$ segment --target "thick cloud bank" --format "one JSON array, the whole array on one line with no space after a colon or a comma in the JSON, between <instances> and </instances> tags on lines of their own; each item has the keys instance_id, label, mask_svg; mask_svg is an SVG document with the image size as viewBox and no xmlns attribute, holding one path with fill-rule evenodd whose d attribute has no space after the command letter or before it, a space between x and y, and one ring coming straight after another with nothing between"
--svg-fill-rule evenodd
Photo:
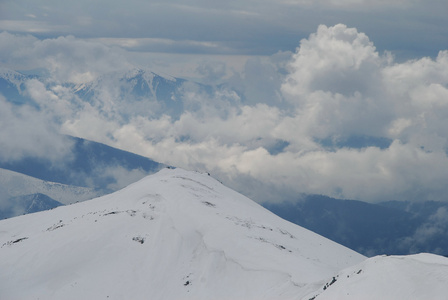
<instances>
[{"instance_id":1,"label":"thick cloud bank","mask_svg":"<svg viewBox=\"0 0 448 300\"><path fill-rule=\"evenodd\" d=\"M295 53L280 53L264 59L252 59L247 62L243 72L234 75L224 84L216 86L212 91L206 91L199 85L186 83L179 87L184 110L176 116L165 113L154 114L158 102L133 102L127 98L128 106L114 94L114 85L110 82L110 93L97 95L95 101L87 103L68 93L65 85L53 84L50 90L43 91L37 82L29 82L27 92L39 103L42 92L51 92L56 102L46 106L46 112L59 122L63 132L101 142L147 156L157 161L190 169L209 171L226 183L259 201L277 201L297 198L300 193L316 193L338 198L348 198L374 202L389 200L444 200L447 194L448 164L448 51L441 51L436 59L426 58L397 63L389 53L378 53L373 42L366 35L339 23L332 27L322 25L306 39L302 40ZM70 37L44 41L4 33L0 38L14 41L5 46L0 46L0 54L11 45L27 44L27 64L42 67L46 64L52 78L68 80L77 83L96 78L101 72L120 71L130 66L121 50ZM204 82L222 78L225 66L204 64L198 69L205 77ZM1 62L11 65L13 59L21 61L20 52L7 61L2 53ZM30 57L40 57L45 59L32 62Z\"/></svg>"}]
</instances>

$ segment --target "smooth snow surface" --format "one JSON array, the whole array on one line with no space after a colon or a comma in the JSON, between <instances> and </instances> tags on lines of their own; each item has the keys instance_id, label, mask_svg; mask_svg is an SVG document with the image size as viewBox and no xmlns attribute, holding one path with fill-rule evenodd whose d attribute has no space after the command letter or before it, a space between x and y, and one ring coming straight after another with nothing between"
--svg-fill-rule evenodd
<instances>
[{"instance_id":1,"label":"smooth snow surface","mask_svg":"<svg viewBox=\"0 0 448 300\"><path fill-rule=\"evenodd\" d=\"M364 261L366 257L276 216L249 199L224 186L208 175L177 169L165 169L117 192L92 200L47 211L0 221L0 299L245 299L298 299L315 291L340 270Z\"/></svg>"},{"instance_id":2,"label":"smooth snow surface","mask_svg":"<svg viewBox=\"0 0 448 300\"><path fill-rule=\"evenodd\" d=\"M423 253L419 254L406 256L377 256L366 260L357 265L347 268L334 277L328 282L316 293L308 295L302 299L328 300L349 299L378 300L376 299L389 300L448 299L448 258L432 254Z\"/></svg>"}]
</instances>

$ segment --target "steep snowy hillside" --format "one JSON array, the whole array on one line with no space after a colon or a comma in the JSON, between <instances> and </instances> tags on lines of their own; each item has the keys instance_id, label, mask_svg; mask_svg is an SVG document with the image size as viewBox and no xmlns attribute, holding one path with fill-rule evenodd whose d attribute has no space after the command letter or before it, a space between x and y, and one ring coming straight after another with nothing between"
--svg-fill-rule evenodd
<instances>
[{"instance_id":1,"label":"steep snowy hillside","mask_svg":"<svg viewBox=\"0 0 448 300\"><path fill-rule=\"evenodd\" d=\"M318 295L316 293L303 298L304 299L329 300L348 299L353 299L374 300L381 299L402 300L439 299L448 299L448 258L431 254L423 253L409 256L379 256L371 258L357 265L347 268L334 277L321 288Z\"/></svg>"},{"instance_id":2,"label":"steep snowy hillside","mask_svg":"<svg viewBox=\"0 0 448 300\"><path fill-rule=\"evenodd\" d=\"M178 169L164 169L158 173L147 177L115 193L92 200L43 212L18 217L0 221L0 291L3 299L239 299L298 299L318 289L329 278L344 268L360 263L365 257L342 246L276 216L249 199L224 186L210 176Z\"/></svg>"}]
</instances>

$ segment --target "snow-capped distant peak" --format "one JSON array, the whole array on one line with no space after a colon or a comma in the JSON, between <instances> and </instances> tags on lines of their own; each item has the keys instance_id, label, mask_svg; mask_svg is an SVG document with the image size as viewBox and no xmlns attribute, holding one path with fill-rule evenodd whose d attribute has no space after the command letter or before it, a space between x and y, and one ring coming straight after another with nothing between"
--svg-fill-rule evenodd
<instances>
[{"instance_id":1,"label":"snow-capped distant peak","mask_svg":"<svg viewBox=\"0 0 448 300\"><path fill-rule=\"evenodd\" d=\"M99 195L98 191L91 188L74 186L42 180L26 175L12 171L0 168L0 185L6 194L12 197L16 197L38 193L44 194L61 203L68 204L93 198Z\"/></svg>"},{"instance_id":2,"label":"snow-capped distant peak","mask_svg":"<svg viewBox=\"0 0 448 300\"><path fill-rule=\"evenodd\" d=\"M133 77L142 76L147 80L151 79L155 76L158 76L166 80L172 81L174 82L178 80L175 77L161 73L156 73L149 69L145 68L135 68L133 69L132 69L126 74L133 75Z\"/></svg>"},{"instance_id":3,"label":"snow-capped distant peak","mask_svg":"<svg viewBox=\"0 0 448 300\"><path fill-rule=\"evenodd\" d=\"M9 69L1 67L0 68L0 78L2 78L7 81L8 81L16 86L17 90L18 89L20 88L20 84L24 82L27 78L26 76L16 71Z\"/></svg>"}]
</instances>

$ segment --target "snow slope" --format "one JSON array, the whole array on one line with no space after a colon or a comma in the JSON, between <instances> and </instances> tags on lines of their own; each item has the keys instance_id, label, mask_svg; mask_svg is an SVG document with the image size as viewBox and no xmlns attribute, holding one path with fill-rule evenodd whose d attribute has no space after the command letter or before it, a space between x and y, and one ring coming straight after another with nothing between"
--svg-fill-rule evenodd
<instances>
[{"instance_id":1,"label":"snow slope","mask_svg":"<svg viewBox=\"0 0 448 300\"><path fill-rule=\"evenodd\" d=\"M448 299L448 258L432 254L424 253L406 256L376 256L342 271L323 286L319 291L320 294L316 293L309 295L303 299L329 300L346 299L356 299L371 300L382 299L401 300L438 299Z\"/></svg>"},{"instance_id":2,"label":"snow slope","mask_svg":"<svg viewBox=\"0 0 448 300\"><path fill-rule=\"evenodd\" d=\"M298 299L320 288L325 281L341 270L366 260L364 256L276 216L249 199L224 186L208 175L177 169L164 169L158 173L147 177L117 192L93 200L0 221L0 299L265 299Z\"/></svg>"}]
</instances>

